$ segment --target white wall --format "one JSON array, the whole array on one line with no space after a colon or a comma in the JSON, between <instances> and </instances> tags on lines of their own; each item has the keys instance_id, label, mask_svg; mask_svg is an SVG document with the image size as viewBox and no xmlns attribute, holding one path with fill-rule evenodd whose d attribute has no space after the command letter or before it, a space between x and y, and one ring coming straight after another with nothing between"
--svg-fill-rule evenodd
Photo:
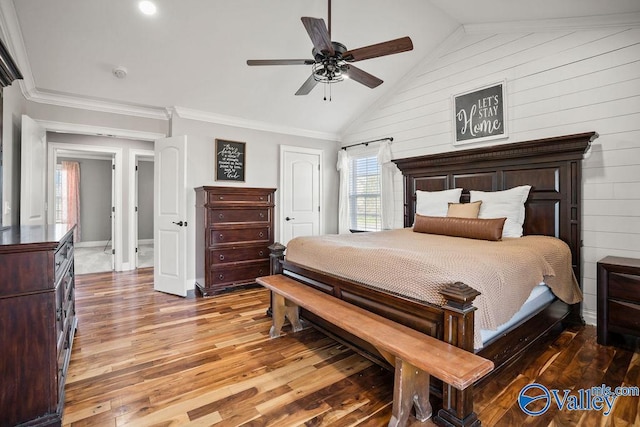
<instances>
[{"instance_id":1,"label":"white wall","mask_svg":"<svg viewBox=\"0 0 640 427\"><path fill-rule=\"evenodd\" d=\"M614 27L560 31L485 33L465 34L460 30L448 40L439 52L421 63L395 92L375 105L347 131L343 144L389 136L395 138L392 148L394 159L455 150L453 145L451 95L505 79L508 114L509 138L505 140L457 146L462 149L591 131L600 133L583 163L583 283L585 295L584 314L588 323L596 323L596 262L607 255L640 257L640 25L624 28ZM398 176L395 183L396 225L402 227L402 182Z\"/></svg>"},{"instance_id":2,"label":"white wall","mask_svg":"<svg viewBox=\"0 0 640 427\"><path fill-rule=\"evenodd\" d=\"M153 210L154 194L154 161L138 161L138 240L153 240L154 214Z\"/></svg>"},{"instance_id":3,"label":"white wall","mask_svg":"<svg viewBox=\"0 0 640 427\"><path fill-rule=\"evenodd\" d=\"M171 132L173 136L187 135L187 189L187 221L195 225L195 193L192 189L202 186L236 186L277 188L279 177L279 145L296 146L323 150L323 159L322 182L324 193L321 207L323 228L320 233L337 233L338 189L338 174L336 168L338 146L337 142L216 124L174 117L171 124ZM246 166L244 183L222 182L215 181L214 158L215 138L246 142ZM187 255L188 265L187 269L188 283L194 284L195 278L195 227L188 227L187 245L188 249ZM275 241L279 239L278 192L276 190L275 227Z\"/></svg>"}]
</instances>

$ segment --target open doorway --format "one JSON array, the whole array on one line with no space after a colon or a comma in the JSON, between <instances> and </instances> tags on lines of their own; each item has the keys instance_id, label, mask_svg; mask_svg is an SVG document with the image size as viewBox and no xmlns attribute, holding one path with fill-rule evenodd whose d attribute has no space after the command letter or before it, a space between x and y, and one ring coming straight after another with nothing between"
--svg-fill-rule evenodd
<instances>
[{"instance_id":1,"label":"open doorway","mask_svg":"<svg viewBox=\"0 0 640 427\"><path fill-rule=\"evenodd\" d=\"M131 177L134 190L131 194L132 198L131 202L133 216L128 220L132 227L131 234L131 251L134 255L134 268L140 268L153 267L154 261L154 152L150 150L131 150L130 154L131 166Z\"/></svg>"},{"instance_id":2,"label":"open doorway","mask_svg":"<svg viewBox=\"0 0 640 427\"><path fill-rule=\"evenodd\" d=\"M114 172L115 154L106 152L59 149L56 153L54 177L54 217L56 223L77 223L74 235L75 247L75 272L79 274L112 271L114 267Z\"/></svg>"}]
</instances>

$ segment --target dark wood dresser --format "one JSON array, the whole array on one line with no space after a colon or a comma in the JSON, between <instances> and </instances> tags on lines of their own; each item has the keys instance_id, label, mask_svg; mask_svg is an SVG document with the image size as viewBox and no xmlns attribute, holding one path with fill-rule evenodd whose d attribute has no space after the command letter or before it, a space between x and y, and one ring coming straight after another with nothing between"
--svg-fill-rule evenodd
<instances>
[{"instance_id":1,"label":"dark wood dresser","mask_svg":"<svg viewBox=\"0 0 640 427\"><path fill-rule=\"evenodd\" d=\"M220 187L196 187L196 286L202 296L210 296L236 286L253 283L256 277L269 274L269 253L268 246L274 242L274 188Z\"/></svg>"},{"instance_id":2,"label":"dark wood dresser","mask_svg":"<svg viewBox=\"0 0 640 427\"><path fill-rule=\"evenodd\" d=\"M0 425L60 426L64 399L64 387L77 320L75 314L74 285L74 256L73 227L65 225L12 227L0 232L0 352Z\"/></svg>"},{"instance_id":3,"label":"dark wood dresser","mask_svg":"<svg viewBox=\"0 0 640 427\"><path fill-rule=\"evenodd\" d=\"M608 345L625 345L628 337L640 337L640 259L617 257L608 256L597 263L597 339L599 344Z\"/></svg>"}]
</instances>

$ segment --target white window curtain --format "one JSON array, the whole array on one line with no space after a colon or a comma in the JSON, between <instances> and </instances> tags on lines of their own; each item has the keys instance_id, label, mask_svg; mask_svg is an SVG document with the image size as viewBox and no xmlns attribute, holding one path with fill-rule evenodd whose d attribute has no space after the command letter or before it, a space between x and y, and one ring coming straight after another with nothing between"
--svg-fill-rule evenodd
<instances>
[{"instance_id":1,"label":"white window curtain","mask_svg":"<svg viewBox=\"0 0 640 427\"><path fill-rule=\"evenodd\" d=\"M377 159L380 166L381 176L380 187L381 185L381 205L382 229L392 229L394 226L394 214L395 210L394 203L394 176L396 168L395 164L392 161L392 155L389 141L382 141L382 142L377 155Z\"/></svg>"},{"instance_id":2,"label":"white window curtain","mask_svg":"<svg viewBox=\"0 0 640 427\"><path fill-rule=\"evenodd\" d=\"M349 233L350 226L349 209L349 171L350 159L346 150L340 149L338 153L337 169L339 172L340 181L339 194L339 216L338 220L339 224L338 230L339 234Z\"/></svg>"}]
</instances>

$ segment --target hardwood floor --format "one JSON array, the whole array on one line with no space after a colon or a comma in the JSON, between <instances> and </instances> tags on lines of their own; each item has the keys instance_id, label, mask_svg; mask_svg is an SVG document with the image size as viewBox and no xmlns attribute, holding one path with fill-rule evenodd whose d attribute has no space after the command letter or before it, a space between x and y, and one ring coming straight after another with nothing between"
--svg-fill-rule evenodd
<instances>
[{"instance_id":1,"label":"hardwood floor","mask_svg":"<svg viewBox=\"0 0 640 427\"><path fill-rule=\"evenodd\" d=\"M311 328L276 340L269 340L270 318L265 315L269 296L263 288L244 289L212 298L185 299L153 291L152 269L141 269L136 272L81 275L76 276L76 302L79 321L66 386L64 425L77 426L183 426L240 426L387 426L391 411L393 375ZM606 417L599 411L560 411L553 405L540 417L526 416L518 406L517 397L523 386L536 381L550 388L578 390L602 385L640 385L640 353L600 346L596 343L594 326L567 330L551 343L529 354L526 360L476 390L476 410L484 426L627 426L640 425L640 397L618 397L612 413ZM414 421L412 425L433 425L430 421L421 424Z\"/></svg>"}]
</instances>

